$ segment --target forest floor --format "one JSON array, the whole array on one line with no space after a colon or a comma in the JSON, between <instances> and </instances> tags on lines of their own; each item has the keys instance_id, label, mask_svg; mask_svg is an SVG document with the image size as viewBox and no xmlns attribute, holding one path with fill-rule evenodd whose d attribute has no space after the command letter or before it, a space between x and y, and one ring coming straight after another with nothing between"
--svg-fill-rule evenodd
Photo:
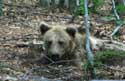
<instances>
[{"instance_id":1,"label":"forest floor","mask_svg":"<svg viewBox=\"0 0 125 81\"><path fill-rule=\"evenodd\" d=\"M39 8L29 7L24 7L20 8L20 6L17 12L19 13L14 13L6 12L6 14L10 13L10 15L1 16L0 19L0 80L3 81L84 81L80 78L85 76L83 72L74 66L53 65L47 65L45 66L40 63L40 55L41 53L37 51L33 52L32 47L33 49L35 47L34 42L38 48L37 42L42 41L40 38L39 26L41 21L44 21L50 24L54 24L57 23L71 25L79 26L83 24L84 23L84 19L82 16L76 17L74 22L73 23L69 23L72 18L72 15L68 14L67 12L61 13L52 13L45 10ZM97 77L99 77L99 79L125 79L125 60L121 63L117 65L103 66L101 68L97 69ZM100 20L99 16L92 14L94 15L90 17L90 25L93 26L94 30L98 27L102 26L108 30L110 31L107 33L111 33L112 28L114 27L114 23L106 23ZM114 62L115 64L115 60L111 60Z\"/></svg>"}]
</instances>

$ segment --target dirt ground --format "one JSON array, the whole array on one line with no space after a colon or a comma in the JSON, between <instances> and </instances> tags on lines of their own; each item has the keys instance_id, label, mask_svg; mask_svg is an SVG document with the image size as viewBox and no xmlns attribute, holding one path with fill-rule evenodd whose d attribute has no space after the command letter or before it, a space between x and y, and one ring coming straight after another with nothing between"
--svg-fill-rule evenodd
<instances>
[{"instance_id":1,"label":"dirt ground","mask_svg":"<svg viewBox=\"0 0 125 81\"><path fill-rule=\"evenodd\" d=\"M81 78L84 78L84 72L73 66L53 65L47 65L45 66L41 64L40 58L42 50L37 50L37 48L41 48L42 44L40 46L36 44L40 41L42 42L41 37L40 39L39 25L41 21L45 21L49 23L50 24L58 23L65 24L71 20L72 16L72 15L65 13L59 13L54 14L50 12L48 14L45 9L44 12L44 14L42 9L36 8L34 12L32 8L30 11L30 8L26 9L23 9L23 8L19 11L24 10L26 10L24 14L24 15L19 14L17 13L14 15L9 15L0 17L0 80L3 81L85 81ZM118 70L120 67L122 70L121 72L117 71L113 71L107 68L106 70L103 66L101 70L97 71L97 76L101 79L103 75L104 77L102 78L113 79L125 79L125 67L121 66L117 66ZM79 17L74 21L76 22L69 24L78 26L82 24L83 24L84 20L83 17ZM102 26L102 23L102 22L95 21L97 17L95 15L95 20L94 17L90 20L92 21L91 25L98 26L100 26L100 22ZM107 25L103 25L104 26L109 26L109 24L105 24ZM114 26L112 25L114 24L110 24L110 27ZM94 24L97 23L99 24Z\"/></svg>"},{"instance_id":2,"label":"dirt ground","mask_svg":"<svg viewBox=\"0 0 125 81\"><path fill-rule=\"evenodd\" d=\"M40 22L44 20L45 21L52 24L59 20L60 21L64 22L70 19L70 15L66 16L68 17L66 19L64 15L65 14L59 15L54 16L50 14L48 15L27 15L27 18L21 15L15 15L15 17L11 16L2 16L0 19L0 60L0 76L1 76L0 80L5 81L59 81L68 80L72 81L76 80L80 80L81 72L78 68L71 66L54 65L47 65L45 66L40 63L41 62L40 60L41 52L43 51L38 51L37 48L41 47L38 45L34 45L35 42L36 44L39 40L40 41L42 42L40 37L39 26ZM42 47L42 44L41 45Z\"/></svg>"}]
</instances>

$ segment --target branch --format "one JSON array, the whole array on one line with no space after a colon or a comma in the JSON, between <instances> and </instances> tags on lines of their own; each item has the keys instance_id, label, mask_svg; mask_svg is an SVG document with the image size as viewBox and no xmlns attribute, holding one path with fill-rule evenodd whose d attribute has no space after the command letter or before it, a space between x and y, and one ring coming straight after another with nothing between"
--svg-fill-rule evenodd
<instances>
[{"instance_id":1,"label":"branch","mask_svg":"<svg viewBox=\"0 0 125 81\"><path fill-rule=\"evenodd\" d=\"M120 18L115 8L115 2L116 1L112 0L112 6L114 14L115 15L117 20L120 20Z\"/></svg>"},{"instance_id":2,"label":"branch","mask_svg":"<svg viewBox=\"0 0 125 81\"><path fill-rule=\"evenodd\" d=\"M123 24L122 22L121 24L120 24L117 26L116 27L113 31L111 35L112 36L116 34L119 29L120 29Z\"/></svg>"},{"instance_id":3,"label":"branch","mask_svg":"<svg viewBox=\"0 0 125 81\"><path fill-rule=\"evenodd\" d=\"M116 22L121 20L120 19L120 18L115 8L115 4L114 0L112 0L112 6L114 14L116 18ZM117 32L123 24L123 23L120 22L120 25L118 22L116 28L114 29L112 35L111 33L111 37L117 33Z\"/></svg>"}]
</instances>

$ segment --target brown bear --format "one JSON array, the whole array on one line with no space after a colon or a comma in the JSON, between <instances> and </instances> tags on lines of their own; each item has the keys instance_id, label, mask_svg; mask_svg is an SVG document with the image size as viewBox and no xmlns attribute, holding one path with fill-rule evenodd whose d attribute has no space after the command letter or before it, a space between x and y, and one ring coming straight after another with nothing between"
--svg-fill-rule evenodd
<instances>
[{"instance_id":1,"label":"brown bear","mask_svg":"<svg viewBox=\"0 0 125 81\"><path fill-rule=\"evenodd\" d=\"M85 36L84 34L80 34L76 28L70 27L64 27L60 25L57 25L51 26L45 23L42 23L40 26L40 31L43 37L43 39L45 50L45 57L46 57L52 60L53 61L66 61L71 63L69 64L74 63L76 65L81 66L81 64L85 56L85 51L84 46L85 48L84 44L85 46Z\"/></svg>"}]
</instances>

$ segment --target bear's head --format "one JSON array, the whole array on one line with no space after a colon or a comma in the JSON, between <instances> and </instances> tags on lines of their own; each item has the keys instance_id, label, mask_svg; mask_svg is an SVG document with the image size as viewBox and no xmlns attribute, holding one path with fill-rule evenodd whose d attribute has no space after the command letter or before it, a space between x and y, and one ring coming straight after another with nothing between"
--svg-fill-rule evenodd
<instances>
[{"instance_id":1,"label":"bear's head","mask_svg":"<svg viewBox=\"0 0 125 81\"><path fill-rule=\"evenodd\" d=\"M45 49L47 56L50 56L55 58L58 57L56 58L61 58L62 56L67 54L73 52L75 44L74 41L75 36L76 32L76 30L74 28L68 27L64 29L64 27L60 26L54 26L52 27L44 23L43 22L40 26L40 31L43 37L43 38Z\"/></svg>"}]
</instances>

